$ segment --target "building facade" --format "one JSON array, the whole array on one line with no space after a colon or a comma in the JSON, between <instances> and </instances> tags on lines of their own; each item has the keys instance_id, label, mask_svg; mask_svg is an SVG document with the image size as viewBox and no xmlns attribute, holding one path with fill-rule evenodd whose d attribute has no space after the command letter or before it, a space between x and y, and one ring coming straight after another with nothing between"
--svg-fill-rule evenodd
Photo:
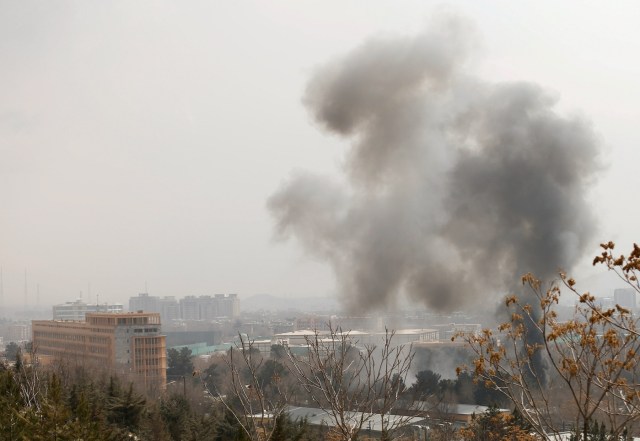
<instances>
[{"instance_id":1,"label":"building facade","mask_svg":"<svg viewBox=\"0 0 640 441\"><path fill-rule=\"evenodd\" d=\"M232 294L226 295L222 294L199 296L186 296L178 301L174 296L161 298L142 293L137 296L129 298L129 311L160 312L163 323L168 323L172 320L180 319L185 320L211 321L215 319L223 317L230 318L239 318L240 310L239 300L237 294Z\"/></svg>"},{"instance_id":2,"label":"building facade","mask_svg":"<svg viewBox=\"0 0 640 441\"><path fill-rule=\"evenodd\" d=\"M615 304L619 305L626 309L635 310L637 306L636 297L636 290L633 288L620 288L614 290L614 300Z\"/></svg>"},{"instance_id":3,"label":"building facade","mask_svg":"<svg viewBox=\"0 0 640 441\"><path fill-rule=\"evenodd\" d=\"M32 321L33 347L38 357L44 362L56 360L63 360L89 366L95 366L130 375L133 380L150 392L160 392L166 388L166 343L165 336L161 334L161 322L159 313L87 313L84 321L76 321L36 320Z\"/></svg>"},{"instance_id":4,"label":"building facade","mask_svg":"<svg viewBox=\"0 0 640 441\"><path fill-rule=\"evenodd\" d=\"M67 302L63 304L53 305L53 320L60 320L83 321L85 318L86 313L99 312L116 313L120 313L124 312L124 308L122 304L88 304L79 299L73 302Z\"/></svg>"},{"instance_id":5,"label":"building facade","mask_svg":"<svg viewBox=\"0 0 640 441\"><path fill-rule=\"evenodd\" d=\"M155 296L151 296L147 293L141 293L135 297L130 297L129 302L129 311L134 312L138 311L151 312L157 312L161 314L161 319L163 323L167 324L174 320L180 319L180 307L175 297L171 296L159 297Z\"/></svg>"}]
</instances>

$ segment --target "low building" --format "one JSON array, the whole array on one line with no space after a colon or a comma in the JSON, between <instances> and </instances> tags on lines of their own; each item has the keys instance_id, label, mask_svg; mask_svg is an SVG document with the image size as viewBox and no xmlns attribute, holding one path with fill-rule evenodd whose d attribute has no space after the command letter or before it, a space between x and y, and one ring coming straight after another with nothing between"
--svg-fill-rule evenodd
<instances>
[{"instance_id":1,"label":"low building","mask_svg":"<svg viewBox=\"0 0 640 441\"><path fill-rule=\"evenodd\" d=\"M422 417L430 421L443 421L453 423L458 423L464 425L470 424L474 417L483 414L489 410L489 407L475 404L458 404L441 402L436 404L424 401L414 401L408 409L411 415ZM505 409L498 409L499 413L509 414L511 410Z\"/></svg>"},{"instance_id":2,"label":"low building","mask_svg":"<svg viewBox=\"0 0 640 441\"><path fill-rule=\"evenodd\" d=\"M395 331L383 332L360 332L354 331L349 334L353 343L359 346L375 346L379 347L383 346L388 338L390 347L395 347L413 343L436 342L439 338L439 331L435 329L400 329Z\"/></svg>"},{"instance_id":3,"label":"low building","mask_svg":"<svg viewBox=\"0 0 640 441\"><path fill-rule=\"evenodd\" d=\"M395 437L401 438L401 434L416 434L420 435L419 426L425 422L425 418L404 415L386 414L384 416L374 413L366 413L354 411L345 411L342 417L347 421L351 421L354 426L362 424L360 434L363 438L380 438L385 429L391 428L391 431ZM292 421L300 421L304 420L310 426L326 430L330 430L336 426L335 418L327 410L318 408L291 406L287 406L284 411ZM256 415L256 419L262 415Z\"/></svg>"},{"instance_id":4,"label":"low building","mask_svg":"<svg viewBox=\"0 0 640 441\"><path fill-rule=\"evenodd\" d=\"M63 360L89 366L105 368L119 373L128 374L149 392L159 392L166 388L166 371L167 365L165 336L161 334L160 313L87 313L84 321L33 320L32 324L33 346L37 356L43 362L51 362L55 360Z\"/></svg>"},{"instance_id":5,"label":"low building","mask_svg":"<svg viewBox=\"0 0 640 441\"><path fill-rule=\"evenodd\" d=\"M29 341L31 333L31 325L24 323L10 323L7 328L7 342L13 342L20 343Z\"/></svg>"}]
</instances>

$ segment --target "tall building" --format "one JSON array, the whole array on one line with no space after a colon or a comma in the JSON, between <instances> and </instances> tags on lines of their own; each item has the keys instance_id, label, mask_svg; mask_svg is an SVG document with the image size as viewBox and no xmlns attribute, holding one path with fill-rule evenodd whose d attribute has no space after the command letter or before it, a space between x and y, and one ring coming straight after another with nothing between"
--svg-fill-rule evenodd
<instances>
[{"instance_id":1,"label":"tall building","mask_svg":"<svg viewBox=\"0 0 640 441\"><path fill-rule=\"evenodd\" d=\"M218 306L218 316L233 318L237 318L240 314L240 310L239 301L237 294L230 294L226 296L222 294L215 295Z\"/></svg>"},{"instance_id":2,"label":"tall building","mask_svg":"<svg viewBox=\"0 0 640 441\"><path fill-rule=\"evenodd\" d=\"M174 296L167 296L162 298L155 296L151 296L147 293L141 293L136 297L130 297L129 302L129 310L133 312L135 311L156 312L160 312L162 322L166 324L174 320L180 319L180 307Z\"/></svg>"},{"instance_id":3,"label":"tall building","mask_svg":"<svg viewBox=\"0 0 640 441\"><path fill-rule=\"evenodd\" d=\"M84 321L86 313L93 312L121 313L125 310L122 304L88 304L79 299L73 302L67 302L63 304L53 305L53 320L61 320Z\"/></svg>"},{"instance_id":4,"label":"tall building","mask_svg":"<svg viewBox=\"0 0 640 441\"><path fill-rule=\"evenodd\" d=\"M237 318L239 315L239 300L236 293L227 295L221 294L217 294L212 297L210 296L187 296L180 300L180 307L183 320L201 320L210 321L218 317Z\"/></svg>"},{"instance_id":5,"label":"tall building","mask_svg":"<svg viewBox=\"0 0 640 441\"><path fill-rule=\"evenodd\" d=\"M627 309L634 310L636 307L636 293L635 289L631 288L623 288L619 289L614 289L614 300L615 304L619 305Z\"/></svg>"},{"instance_id":6,"label":"tall building","mask_svg":"<svg viewBox=\"0 0 640 441\"><path fill-rule=\"evenodd\" d=\"M147 312L160 312L159 307L159 297L151 296L147 293L141 293L136 297L130 297L129 302L129 311L133 312L141 310Z\"/></svg>"},{"instance_id":7,"label":"tall building","mask_svg":"<svg viewBox=\"0 0 640 441\"><path fill-rule=\"evenodd\" d=\"M159 300L160 312L163 323L169 323L173 320L180 320L180 309L178 301L172 296L166 296Z\"/></svg>"},{"instance_id":8,"label":"tall building","mask_svg":"<svg viewBox=\"0 0 640 441\"><path fill-rule=\"evenodd\" d=\"M32 322L33 346L38 357L44 362L58 360L106 368L125 374L130 374L133 380L150 392L160 392L166 388L166 338L161 333L160 313L144 313L87 313L84 321L35 320Z\"/></svg>"},{"instance_id":9,"label":"tall building","mask_svg":"<svg viewBox=\"0 0 640 441\"><path fill-rule=\"evenodd\" d=\"M193 296L186 296L179 301L181 314L181 318L184 320L200 320L200 303L197 297Z\"/></svg>"},{"instance_id":10,"label":"tall building","mask_svg":"<svg viewBox=\"0 0 640 441\"><path fill-rule=\"evenodd\" d=\"M23 323L13 323L8 326L8 330L7 341L19 343L28 341L31 333L31 328L29 324Z\"/></svg>"},{"instance_id":11,"label":"tall building","mask_svg":"<svg viewBox=\"0 0 640 441\"><path fill-rule=\"evenodd\" d=\"M160 313L163 322L167 323L175 319L211 321L219 317L236 318L240 315L239 300L237 294L217 294L213 296L206 295L197 297L192 295L186 296L178 301L173 296L161 298L149 295L141 292L138 296L129 298L129 311L151 311Z\"/></svg>"}]
</instances>

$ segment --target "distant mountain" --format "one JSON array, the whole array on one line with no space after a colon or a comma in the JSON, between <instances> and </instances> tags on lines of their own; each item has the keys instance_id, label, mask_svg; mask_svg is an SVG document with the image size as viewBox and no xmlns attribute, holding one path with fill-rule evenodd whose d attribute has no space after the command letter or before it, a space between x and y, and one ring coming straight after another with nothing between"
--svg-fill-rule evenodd
<instances>
[{"instance_id":1,"label":"distant mountain","mask_svg":"<svg viewBox=\"0 0 640 441\"><path fill-rule=\"evenodd\" d=\"M280 297L268 294L259 294L248 297L240 297L240 309L244 312L251 312L263 310L266 311L285 311L289 310L307 312L332 311L339 309L339 304L335 298L323 297Z\"/></svg>"}]
</instances>

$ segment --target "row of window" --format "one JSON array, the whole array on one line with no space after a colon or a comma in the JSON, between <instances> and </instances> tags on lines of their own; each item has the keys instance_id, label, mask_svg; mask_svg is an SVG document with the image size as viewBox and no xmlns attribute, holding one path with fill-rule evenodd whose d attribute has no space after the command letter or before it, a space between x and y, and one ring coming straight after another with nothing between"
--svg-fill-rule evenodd
<instances>
[{"instance_id":1,"label":"row of window","mask_svg":"<svg viewBox=\"0 0 640 441\"><path fill-rule=\"evenodd\" d=\"M54 332L34 331L34 336L38 338L47 338L60 340L73 341L85 341L85 335L77 334L70 334L66 333Z\"/></svg>"},{"instance_id":2,"label":"row of window","mask_svg":"<svg viewBox=\"0 0 640 441\"><path fill-rule=\"evenodd\" d=\"M146 348L136 348L135 350L135 354L136 356L147 355L156 355L165 352L163 348L157 347L150 347Z\"/></svg>"},{"instance_id":3,"label":"row of window","mask_svg":"<svg viewBox=\"0 0 640 441\"><path fill-rule=\"evenodd\" d=\"M51 348L60 349L67 353L83 353L87 352L95 354L108 354L108 348L103 346L87 346L84 344L79 344L53 340L42 340L38 342L38 351L43 353Z\"/></svg>"},{"instance_id":4,"label":"row of window","mask_svg":"<svg viewBox=\"0 0 640 441\"><path fill-rule=\"evenodd\" d=\"M158 328L136 328L135 330L134 328L134 333L148 333L153 332L151 333L156 333L158 332Z\"/></svg>"},{"instance_id":5,"label":"row of window","mask_svg":"<svg viewBox=\"0 0 640 441\"><path fill-rule=\"evenodd\" d=\"M161 361L163 360L159 358L136 358L135 361L136 366L153 366L162 365Z\"/></svg>"}]
</instances>

